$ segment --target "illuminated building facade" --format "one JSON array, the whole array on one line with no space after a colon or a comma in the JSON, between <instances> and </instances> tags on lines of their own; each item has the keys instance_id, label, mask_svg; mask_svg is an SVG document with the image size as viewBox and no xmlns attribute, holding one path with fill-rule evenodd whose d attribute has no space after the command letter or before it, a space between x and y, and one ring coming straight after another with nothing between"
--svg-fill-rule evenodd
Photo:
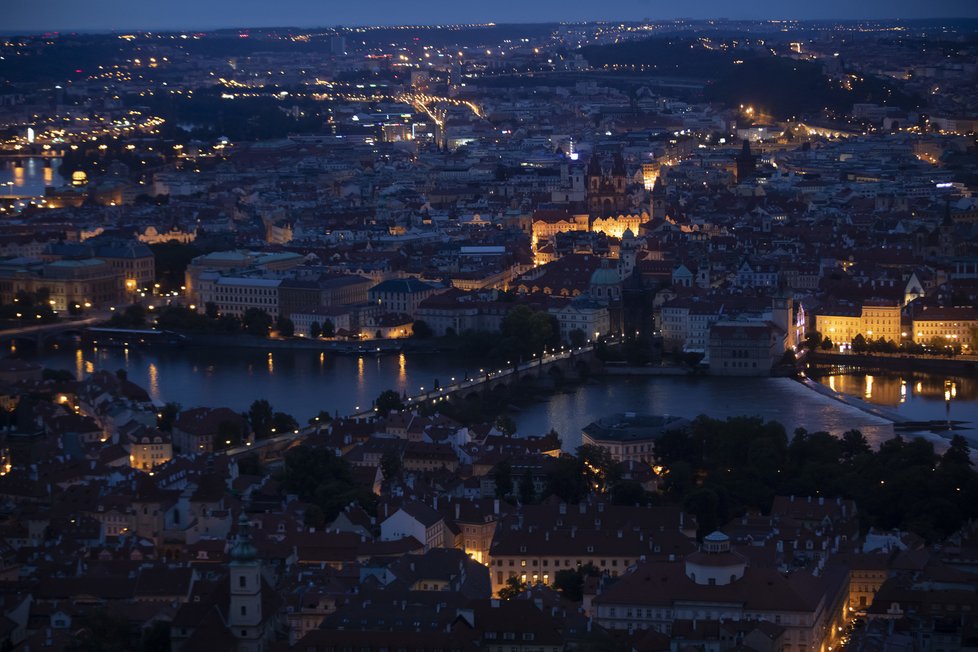
<instances>
[{"instance_id":1,"label":"illuminated building facade","mask_svg":"<svg viewBox=\"0 0 978 652\"><path fill-rule=\"evenodd\" d=\"M536 210L531 218L532 246L535 251L539 245L551 239L558 233L574 231L589 231L589 220L587 214L579 214L573 215L565 210Z\"/></svg>"},{"instance_id":2,"label":"illuminated building facade","mask_svg":"<svg viewBox=\"0 0 978 652\"><path fill-rule=\"evenodd\" d=\"M854 337L860 334L867 340L883 339L899 343L902 337L901 320L901 306L881 301L867 301L858 307L851 305L839 305L822 309L816 317L816 329L823 337L827 337L836 345L850 345Z\"/></svg>"},{"instance_id":3,"label":"illuminated building facade","mask_svg":"<svg viewBox=\"0 0 978 652\"><path fill-rule=\"evenodd\" d=\"M587 170L587 202L589 212L593 218L622 214L628 211L628 198L626 193L627 181L627 173L624 161L620 153L615 153L610 167L604 166L595 154L591 157Z\"/></svg>"},{"instance_id":4,"label":"illuminated building facade","mask_svg":"<svg viewBox=\"0 0 978 652\"><path fill-rule=\"evenodd\" d=\"M974 308L956 307L949 308L929 308L914 316L912 324L912 337L914 342L924 344L934 342L936 337L950 346L959 346L963 349L971 349L977 344L974 340L974 334L978 326L978 312Z\"/></svg>"},{"instance_id":5,"label":"illuminated building facade","mask_svg":"<svg viewBox=\"0 0 978 652\"><path fill-rule=\"evenodd\" d=\"M169 434L153 429L131 435L129 443L130 463L131 468L148 471L171 460L173 456L172 440Z\"/></svg>"},{"instance_id":6,"label":"illuminated building facade","mask_svg":"<svg viewBox=\"0 0 978 652\"><path fill-rule=\"evenodd\" d=\"M123 299L123 280L121 274L112 268L108 262L100 259L60 260L48 263L14 268L0 268L0 302L12 304L19 292L33 293L47 289L53 310L67 310L70 304L87 308L120 303Z\"/></svg>"}]
</instances>

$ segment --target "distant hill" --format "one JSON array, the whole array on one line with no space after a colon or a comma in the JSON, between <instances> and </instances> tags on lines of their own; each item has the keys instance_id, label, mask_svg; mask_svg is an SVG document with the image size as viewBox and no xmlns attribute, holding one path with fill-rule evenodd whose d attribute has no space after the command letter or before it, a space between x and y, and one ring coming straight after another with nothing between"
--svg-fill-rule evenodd
<instances>
[{"instance_id":1,"label":"distant hill","mask_svg":"<svg viewBox=\"0 0 978 652\"><path fill-rule=\"evenodd\" d=\"M852 83L852 90L847 90L824 74L822 65L818 62L796 60L777 56L764 49L746 50L742 48L708 49L696 38L653 38L647 40L582 48L580 52L593 67L616 66L645 66L645 73L652 77L673 77L698 78L707 82L704 92L706 100L720 102L728 106L751 105L763 108L764 112L778 119L817 114L826 108L839 112L849 112L854 103L871 102L911 109L917 104L914 98L902 92L889 82L866 76Z\"/></svg>"}]
</instances>

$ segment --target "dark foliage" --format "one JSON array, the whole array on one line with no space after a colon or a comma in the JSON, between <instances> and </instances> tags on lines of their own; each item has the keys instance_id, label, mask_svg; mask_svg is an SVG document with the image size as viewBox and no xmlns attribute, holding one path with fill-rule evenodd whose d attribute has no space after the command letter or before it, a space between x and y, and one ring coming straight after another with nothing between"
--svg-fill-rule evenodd
<instances>
[{"instance_id":1,"label":"dark foliage","mask_svg":"<svg viewBox=\"0 0 978 652\"><path fill-rule=\"evenodd\" d=\"M656 442L656 457L669 469L667 491L673 500L681 501L700 521L700 535L751 508L768 512L775 495L842 497L856 501L863 527L908 529L931 541L939 541L960 528L967 520L978 517L978 476L971 466L967 441L956 435L944 456L937 456L931 443L923 439L894 437L874 452L859 431L850 430L838 438L824 432L810 433L800 428L789 442L782 425L755 417L732 418L722 421L702 416L695 419L688 431L668 433Z\"/></svg>"},{"instance_id":2,"label":"dark foliage","mask_svg":"<svg viewBox=\"0 0 978 652\"><path fill-rule=\"evenodd\" d=\"M297 494L301 500L315 504L322 512L324 523L332 522L344 507L353 502L357 502L370 512L374 511L376 498L372 493L355 485L349 464L327 449L303 447L291 449L286 452L284 458L284 466L279 478L286 492Z\"/></svg>"}]
</instances>

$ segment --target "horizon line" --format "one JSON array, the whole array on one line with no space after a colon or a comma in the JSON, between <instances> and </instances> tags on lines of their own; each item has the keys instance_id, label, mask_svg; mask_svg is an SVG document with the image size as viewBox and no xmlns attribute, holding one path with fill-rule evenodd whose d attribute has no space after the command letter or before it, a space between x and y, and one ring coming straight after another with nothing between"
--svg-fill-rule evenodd
<instances>
[{"instance_id":1,"label":"horizon line","mask_svg":"<svg viewBox=\"0 0 978 652\"><path fill-rule=\"evenodd\" d=\"M27 28L19 30L0 32L1 36L40 36L52 34L110 34L133 32L149 34L158 33L178 33L232 30L280 30L293 29L314 30L318 29L329 30L388 29L393 28L422 29L481 28L527 25L580 25L613 23L622 24L646 24L683 22L696 23L720 22L725 23L804 23L837 22L841 23L878 22L969 21L978 22L978 16L932 16L928 17L877 17L847 18L831 17L809 18L739 18L723 17L701 18L684 17L649 19L593 19L570 21L552 20L468 22L447 23L443 22L348 24L224 25L146 28L129 26L122 27L86 28Z\"/></svg>"}]
</instances>

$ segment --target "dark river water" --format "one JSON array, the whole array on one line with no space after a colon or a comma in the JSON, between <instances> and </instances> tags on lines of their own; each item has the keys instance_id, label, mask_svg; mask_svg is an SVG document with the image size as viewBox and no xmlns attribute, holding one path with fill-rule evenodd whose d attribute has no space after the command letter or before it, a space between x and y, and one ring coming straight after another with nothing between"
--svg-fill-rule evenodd
<instances>
[{"instance_id":1,"label":"dark river water","mask_svg":"<svg viewBox=\"0 0 978 652\"><path fill-rule=\"evenodd\" d=\"M303 422L322 410L347 414L368 408L374 398L387 388L415 395L438 380L442 386L477 370L449 356L413 353L378 358L344 356L308 351L233 349L98 349L64 346L34 354L24 353L47 367L66 369L81 377L93 371L125 369L130 379L147 389L154 401L180 403L183 407L224 406L243 412L257 398L269 399L274 408L294 415ZM892 422L815 391L789 378L655 377L603 377L528 406L513 414L522 435L541 434L555 428L570 451L579 444L582 427L608 413L629 411L692 417L702 413L715 417L755 415L782 422L791 433L796 427L840 433L853 427L861 430L875 444L893 436ZM925 375L871 375L860 373L821 377L818 382L838 392L885 408L904 418L919 421L950 419L978 423L978 380ZM930 432L924 435L938 443L947 438ZM966 429L963 434L974 441L975 431Z\"/></svg>"},{"instance_id":2,"label":"dark river water","mask_svg":"<svg viewBox=\"0 0 978 652\"><path fill-rule=\"evenodd\" d=\"M57 158L42 159L41 157L23 158L8 158L0 157L0 196L8 195L23 196L44 196L45 186L62 186L65 182L57 171L61 163L61 159ZM45 161L49 161L51 166L45 167Z\"/></svg>"}]
</instances>

